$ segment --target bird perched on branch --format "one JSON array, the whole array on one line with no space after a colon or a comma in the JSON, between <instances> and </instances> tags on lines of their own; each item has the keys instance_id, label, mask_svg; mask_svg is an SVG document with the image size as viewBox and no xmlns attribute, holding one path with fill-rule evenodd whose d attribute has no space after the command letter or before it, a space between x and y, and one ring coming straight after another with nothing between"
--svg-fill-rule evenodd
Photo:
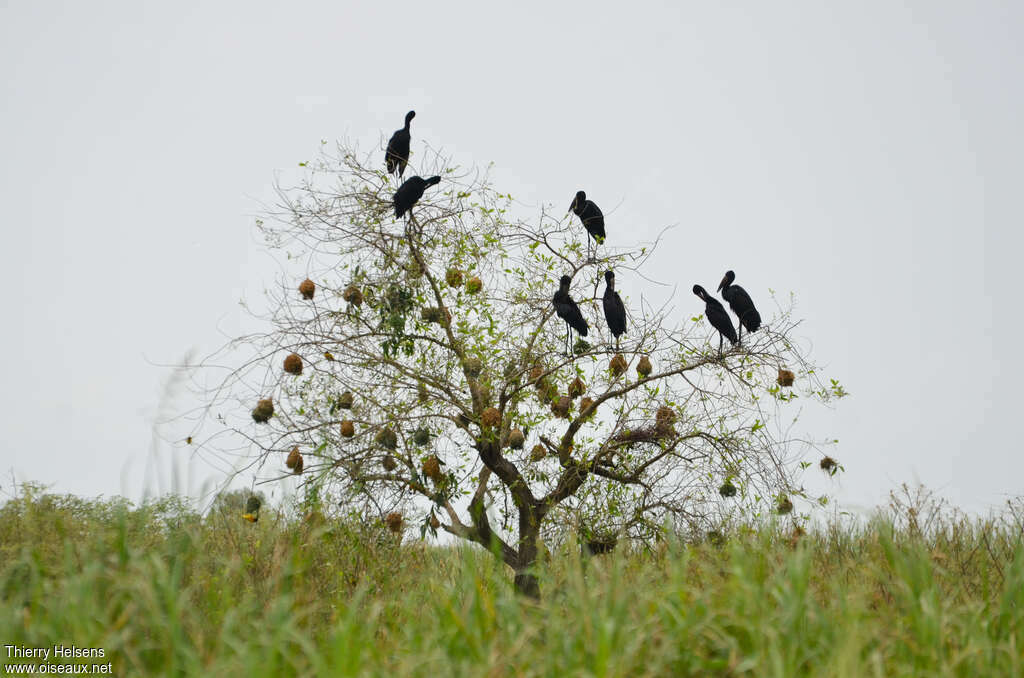
<instances>
[{"instance_id":1,"label":"bird perched on branch","mask_svg":"<svg viewBox=\"0 0 1024 678\"><path fill-rule=\"evenodd\" d=\"M761 324L761 318L749 295L742 287L732 284L735 278L735 272L727 271L718 288L722 296L729 304L733 312L738 316L739 324L738 341L742 336L742 330L744 326L750 333L758 330Z\"/></svg>"},{"instance_id":2,"label":"bird perched on branch","mask_svg":"<svg viewBox=\"0 0 1024 678\"><path fill-rule=\"evenodd\" d=\"M613 271L607 270L604 275L606 282L606 288L603 295L603 308L606 321L610 331L616 340L616 351L619 346L619 338L626 330L626 315L624 305L619 294L615 289L615 276Z\"/></svg>"},{"instance_id":3,"label":"bird perched on branch","mask_svg":"<svg viewBox=\"0 0 1024 678\"><path fill-rule=\"evenodd\" d=\"M570 206L570 210L578 216L589 236L593 238L597 244L603 243L606 236L604 218L603 214L594 202L587 199L585 191L579 190ZM588 261L592 260L590 254L590 242L588 237Z\"/></svg>"},{"instance_id":4,"label":"bird perched on branch","mask_svg":"<svg viewBox=\"0 0 1024 678\"><path fill-rule=\"evenodd\" d=\"M738 343L737 335L730 318L727 312L722 304L707 293L707 292L701 285L694 285L692 292L706 303L705 315L714 328L719 331L720 337L719 353L720 357L722 353L722 348L723 338L728 338L733 345Z\"/></svg>"},{"instance_id":5,"label":"bird perched on branch","mask_svg":"<svg viewBox=\"0 0 1024 678\"><path fill-rule=\"evenodd\" d=\"M261 506L261 500L256 495L251 495L246 502L246 511L242 517L246 520L253 523L257 522L259 518L259 513Z\"/></svg>"},{"instance_id":6,"label":"bird perched on branch","mask_svg":"<svg viewBox=\"0 0 1024 678\"><path fill-rule=\"evenodd\" d=\"M415 111L410 111L406 114L404 127L394 132L388 144L386 152L386 166L389 174L397 173L400 179L404 173L409 158L411 137L410 130L410 124L415 115Z\"/></svg>"},{"instance_id":7,"label":"bird perched on branch","mask_svg":"<svg viewBox=\"0 0 1024 678\"><path fill-rule=\"evenodd\" d=\"M402 184L394 195L393 201L396 218L402 218L404 214L410 210L422 196L426 188L438 184L441 180L441 176L435 176L425 179L419 176L413 176Z\"/></svg>"},{"instance_id":8,"label":"bird perched on branch","mask_svg":"<svg viewBox=\"0 0 1024 678\"><path fill-rule=\"evenodd\" d=\"M571 345L571 333L574 328L582 336L588 336L588 325L576 303L569 294L571 279L569 275L563 275L560 280L560 286L558 291L554 293L552 301L557 315L564 320L567 326L566 351L567 356Z\"/></svg>"}]
</instances>

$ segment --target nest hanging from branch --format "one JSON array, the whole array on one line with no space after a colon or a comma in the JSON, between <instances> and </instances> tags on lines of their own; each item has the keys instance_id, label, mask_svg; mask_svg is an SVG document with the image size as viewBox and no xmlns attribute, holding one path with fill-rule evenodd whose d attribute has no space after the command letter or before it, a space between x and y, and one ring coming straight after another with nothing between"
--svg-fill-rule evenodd
<instances>
[{"instance_id":1,"label":"nest hanging from branch","mask_svg":"<svg viewBox=\"0 0 1024 678\"><path fill-rule=\"evenodd\" d=\"M573 382L569 385L568 392L568 396L573 399L581 396L585 393L586 385L580 377L576 377Z\"/></svg>"},{"instance_id":2,"label":"nest hanging from branch","mask_svg":"<svg viewBox=\"0 0 1024 678\"><path fill-rule=\"evenodd\" d=\"M403 520L403 515L399 512L390 512L385 518L385 523L390 531L395 534L402 532Z\"/></svg>"},{"instance_id":3,"label":"nest hanging from branch","mask_svg":"<svg viewBox=\"0 0 1024 678\"><path fill-rule=\"evenodd\" d=\"M626 371L628 367L627 363L624 357L620 352L614 355L609 364L609 370L613 376L618 377Z\"/></svg>"},{"instance_id":4,"label":"nest hanging from branch","mask_svg":"<svg viewBox=\"0 0 1024 678\"><path fill-rule=\"evenodd\" d=\"M343 292L342 297L346 302L359 308L363 302L363 295L360 289L356 285L351 284Z\"/></svg>"},{"instance_id":5,"label":"nest hanging from branch","mask_svg":"<svg viewBox=\"0 0 1024 678\"><path fill-rule=\"evenodd\" d=\"M781 386L786 387L790 387L794 384L795 376L791 370L779 368L777 382Z\"/></svg>"},{"instance_id":6,"label":"nest hanging from branch","mask_svg":"<svg viewBox=\"0 0 1024 678\"><path fill-rule=\"evenodd\" d=\"M301 282L298 289L304 299L309 300L314 297L316 287L314 282L307 278Z\"/></svg>"},{"instance_id":7,"label":"nest hanging from branch","mask_svg":"<svg viewBox=\"0 0 1024 678\"><path fill-rule=\"evenodd\" d=\"M286 373L296 375L301 375L303 368L303 362L299 354L291 353L284 360L283 366Z\"/></svg>"},{"instance_id":8,"label":"nest hanging from branch","mask_svg":"<svg viewBox=\"0 0 1024 678\"><path fill-rule=\"evenodd\" d=\"M256 407L252 410L251 415L253 419L256 423L266 423L274 413L274 406L271 398L268 398L259 400Z\"/></svg>"},{"instance_id":9,"label":"nest hanging from branch","mask_svg":"<svg viewBox=\"0 0 1024 678\"><path fill-rule=\"evenodd\" d=\"M653 368L650 360L648 356L644 354L639 361L636 368L639 378L647 378L651 373Z\"/></svg>"},{"instance_id":10,"label":"nest hanging from branch","mask_svg":"<svg viewBox=\"0 0 1024 678\"><path fill-rule=\"evenodd\" d=\"M436 484L441 483L443 479L443 475L441 470L439 458L435 455L431 454L422 462L422 471L424 476L430 479Z\"/></svg>"},{"instance_id":11,"label":"nest hanging from branch","mask_svg":"<svg viewBox=\"0 0 1024 678\"><path fill-rule=\"evenodd\" d=\"M514 428L509 434L507 443L509 448L518 450L523 448L525 441L525 434L518 428Z\"/></svg>"}]
</instances>

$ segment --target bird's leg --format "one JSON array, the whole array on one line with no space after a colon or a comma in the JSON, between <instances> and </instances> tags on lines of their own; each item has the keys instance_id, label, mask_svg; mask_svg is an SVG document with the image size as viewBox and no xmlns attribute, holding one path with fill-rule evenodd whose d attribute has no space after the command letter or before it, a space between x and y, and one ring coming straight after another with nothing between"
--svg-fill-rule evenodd
<instances>
[{"instance_id":1,"label":"bird's leg","mask_svg":"<svg viewBox=\"0 0 1024 678\"><path fill-rule=\"evenodd\" d=\"M742 334L742 322L738 322L738 337L737 344L741 344Z\"/></svg>"},{"instance_id":2,"label":"bird's leg","mask_svg":"<svg viewBox=\"0 0 1024 678\"><path fill-rule=\"evenodd\" d=\"M721 360L723 353L722 355L722 351L723 345L724 337L725 336L720 333L720 343L718 353L719 353L719 357Z\"/></svg>"}]
</instances>

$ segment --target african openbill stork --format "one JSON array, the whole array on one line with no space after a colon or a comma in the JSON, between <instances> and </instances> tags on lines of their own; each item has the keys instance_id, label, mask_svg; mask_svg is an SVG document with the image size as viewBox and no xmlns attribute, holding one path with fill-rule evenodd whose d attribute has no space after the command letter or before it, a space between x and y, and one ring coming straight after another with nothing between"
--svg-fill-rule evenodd
<instances>
[{"instance_id":1,"label":"african openbill stork","mask_svg":"<svg viewBox=\"0 0 1024 678\"><path fill-rule=\"evenodd\" d=\"M388 144L386 152L386 166L389 174L397 173L400 179L402 177L409 158L411 137L410 130L410 124L415 115L415 111L410 111L406 114L404 127L394 132Z\"/></svg>"},{"instance_id":2,"label":"african openbill stork","mask_svg":"<svg viewBox=\"0 0 1024 678\"><path fill-rule=\"evenodd\" d=\"M717 300L708 294L706 290L700 285L694 285L692 292L706 303L705 315L714 328L720 333L719 357L722 355L722 348L723 338L728 338L733 345L738 343L737 335L730 318L723 305Z\"/></svg>"},{"instance_id":3,"label":"african openbill stork","mask_svg":"<svg viewBox=\"0 0 1024 678\"><path fill-rule=\"evenodd\" d=\"M578 216L589 236L593 238L597 244L603 243L606 236L605 230L604 217L601 211L593 201L587 199L585 191L579 190L570 206L570 210ZM588 237L588 261L592 261L590 254L590 242Z\"/></svg>"},{"instance_id":4,"label":"african openbill stork","mask_svg":"<svg viewBox=\"0 0 1024 678\"><path fill-rule=\"evenodd\" d=\"M626 330L626 315L624 305L619 294L615 289L615 276L613 270L607 270L604 275L606 282L606 288L603 295L603 309L607 324L616 341L616 351L619 346L619 338Z\"/></svg>"},{"instance_id":5,"label":"african openbill stork","mask_svg":"<svg viewBox=\"0 0 1024 678\"><path fill-rule=\"evenodd\" d=\"M441 176L435 176L425 179L419 176L413 176L402 184L394 195L393 200L396 218L401 218L406 212L410 210L422 196L426 188L438 184L441 180Z\"/></svg>"},{"instance_id":6,"label":"african openbill stork","mask_svg":"<svg viewBox=\"0 0 1024 678\"><path fill-rule=\"evenodd\" d=\"M760 316L747 292L740 286L732 284L735 278L735 273L729 269L723 278L718 288L722 296L729 304L733 312L738 316L739 322L738 328L739 330L738 339L742 338L742 330L744 326L750 333L758 330L761 324Z\"/></svg>"},{"instance_id":7,"label":"african openbill stork","mask_svg":"<svg viewBox=\"0 0 1024 678\"><path fill-rule=\"evenodd\" d=\"M572 280L570 276L564 274L560 279L560 286L558 291L554 293L552 301L557 315L566 322L567 328L566 344L567 348L567 355L572 355L568 350L571 346L571 335L573 328L582 336L588 336L588 325L576 303L569 294L569 288Z\"/></svg>"}]
</instances>

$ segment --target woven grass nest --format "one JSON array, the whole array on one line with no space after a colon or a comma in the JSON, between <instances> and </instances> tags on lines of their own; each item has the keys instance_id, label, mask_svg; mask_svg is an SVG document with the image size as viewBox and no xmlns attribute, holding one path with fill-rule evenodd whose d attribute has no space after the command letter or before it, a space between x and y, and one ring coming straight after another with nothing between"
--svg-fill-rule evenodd
<instances>
[{"instance_id":1,"label":"woven grass nest","mask_svg":"<svg viewBox=\"0 0 1024 678\"><path fill-rule=\"evenodd\" d=\"M787 369L779 368L777 381L780 386L786 387L790 387L794 384L795 376L793 372Z\"/></svg>"},{"instance_id":2,"label":"woven grass nest","mask_svg":"<svg viewBox=\"0 0 1024 678\"><path fill-rule=\"evenodd\" d=\"M340 425L340 431L342 436L348 438L353 437L355 433L354 422L350 420L343 420Z\"/></svg>"},{"instance_id":3,"label":"woven grass nest","mask_svg":"<svg viewBox=\"0 0 1024 678\"><path fill-rule=\"evenodd\" d=\"M719 493L722 497L727 498L734 497L737 493L737 488L729 481L727 481L719 487Z\"/></svg>"},{"instance_id":4,"label":"woven grass nest","mask_svg":"<svg viewBox=\"0 0 1024 678\"><path fill-rule=\"evenodd\" d=\"M430 442L431 437L428 429L422 427L416 429L413 434L413 440L416 445L424 446Z\"/></svg>"},{"instance_id":5,"label":"woven grass nest","mask_svg":"<svg viewBox=\"0 0 1024 678\"><path fill-rule=\"evenodd\" d=\"M294 446L285 460L286 467L292 470L293 474L299 475L303 472L304 464L304 457L300 454L298 446Z\"/></svg>"},{"instance_id":6,"label":"woven grass nest","mask_svg":"<svg viewBox=\"0 0 1024 678\"><path fill-rule=\"evenodd\" d=\"M266 423L274 413L274 406L271 398L267 398L259 400L256 406L252 411L251 416L256 423Z\"/></svg>"},{"instance_id":7,"label":"woven grass nest","mask_svg":"<svg viewBox=\"0 0 1024 678\"><path fill-rule=\"evenodd\" d=\"M351 284L343 291L342 298L348 303L358 307L363 303L363 295L359 288L355 285Z\"/></svg>"},{"instance_id":8,"label":"woven grass nest","mask_svg":"<svg viewBox=\"0 0 1024 678\"><path fill-rule=\"evenodd\" d=\"M491 407L487 407L481 415L481 423L483 427L489 428L498 427L501 423L501 415L498 409Z\"/></svg>"},{"instance_id":9,"label":"woven grass nest","mask_svg":"<svg viewBox=\"0 0 1024 678\"><path fill-rule=\"evenodd\" d=\"M540 444L536 444L531 450L530 459L535 462L543 460L547 455L547 450L544 446Z\"/></svg>"},{"instance_id":10,"label":"woven grass nest","mask_svg":"<svg viewBox=\"0 0 1024 678\"><path fill-rule=\"evenodd\" d=\"M819 465L822 470L831 473L838 466L838 462L830 456L826 456L820 461Z\"/></svg>"},{"instance_id":11,"label":"woven grass nest","mask_svg":"<svg viewBox=\"0 0 1024 678\"><path fill-rule=\"evenodd\" d=\"M397 434L389 428L379 430L375 437L375 442L381 447L392 450L396 449L397 445Z\"/></svg>"},{"instance_id":12,"label":"woven grass nest","mask_svg":"<svg viewBox=\"0 0 1024 678\"><path fill-rule=\"evenodd\" d=\"M349 391L345 391L339 398L338 402L339 406L343 409L352 409L354 402L354 395Z\"/></svg>"},{"instance_id":13,"label":"woven grass nest","mask_svg":"<svg viewBox=\"0 0 1024 678\"><path fill-rule=\"evenodd\" d=\"M393 455L388 454L384 456L382 462L382 466L385 470L389 472L394 471L397 467L397 462Z\"/></svg>"},{"instance_id":14,"label":"woven grass nest","mask_svg":"<svg viewBox=\"0 0 1024 678\"><path fill-rule=\"evenodd\" d=\"M284 360L283 366L286 373L296 375L301 375L303 368L303 362L299 354L291 353Z\"/></svg>"},{"instance_id":15,"label":"woven grass nest","mask_svg":"<svg viewBox=\"0 0 1024 678\"><path fill-rule=\"evenodd\" d=\"M640 378L645 378L651 374L653 368L649 356L643 355L636 366L636 370Z\"/></svg>"},{"instance_id":16,"label":"woven grass nest","mask_svg":"<svg viewBox=\"0 0 1024 678\"><path fill-rule=\"evenodd\" d=\"M440 465L440 459L434 454L427 456L422 463L422 471L425 477L429 478L435 483L439 483L443 480L443 476Z\"/></svg>"},{"instance_id":17,"label":"woven grass nest","mask_svg":"<svg viewBox=\"0 0 1024 678\"><path fill-rule=\"evenodd\" d=\"M664 434L674 433L674 424L676 420L676 412L671 408L667 406L660 406L656 413L656 422L655 426L656 430Z\"/></svg>"},{"instance_id":18,"label":"woven grass nest","mask_svg":"<svg viewBox=\"0 0 1024 678\"><path fill-rule=\"evenodd\" d=\"M465 359L465 371L472 377L476 377L480 375L483 370L483 365L481 360L476 357L472 356Z\"/></svg>"},{"instance_id":19,"label":"woven grass nest","mask_svg":"<svg viewBox=\"0 0 1024 678\"><path fill-rule=\"evenodd\" d=\"M793 511L794 505L788 497L783 497L777 505L776 510L779 515L785 515L790 513Z\"/></svg>"},{"instance_id":20,"label":"woven grass nest","mask_svg":"<svg viewBox=\"0 0 1024 678\"><path fill-rule=\"evenodd\" d=\"M507 443L509 448L516 449L522 449L525 443L525 435L519 428L515 428L510 431Z\"/></svg>"},{"instance_id":21,"label":"woven grass nest","mask_svg":"<svg viewBox=\"0 0 1024 678\"><path fill-rule=\"evenodd\" d=\"M628 365L624 357L620 352L614 355L609 364L609 369L613 376L617 377L624 373L627 369Z\"/></svg>"},{"instance_id":22,"label":"woven grass nest","mask_svg":"<svg viewBox=\"0 0 1024 678\"><path fill-rule=\"evenodd\" d=\"M573 382L569 385L568 394L570 398L574 399L583 395L586 390L586 385L580 377L576 377Z\"/></svg>"},{"instance_id":23,"label":"woven grass nest","mask_svg":"<svg viewBox=\"0 0 1024 678\"><path fill-rule=\"evenodd\" d=\"M468 279L466 283L465 289L468 294L477 294L483 290L483 284L480 278L475 276Z\"/></svg>"},{"instance_id":24,"label":"woven grass nest","mask_svg":"<svg viewBox=\"0 0 1024 678\"><path fill-rule=\"evenodd\" d=\"M551 410L558 418L568 418L570 410L572 406L572 399L567 395L565 396L560 396L557 400L552 402L551 406Z\"/></svg>"},{"instance_id":25,"label":"woven grass nest","mask_svg":"<svg viewBox=\"0 0 1024 678\"><path fill-rule=\"evenodd\" d=\"M404 520L402 514L399 512L391 512L386 515L385 520L386 525L391 532L397 534L401 532Z\"/></svg>"},{"instance_id":26,"label":"woven grass nest","mask_svg":"<svg viewBox=\"0 0 1024 678\"><path fill-rule=\"evenodd\" d=\"M460 270L455 268L451 268L446 271L445 280L449 287L456 288L462 286L464 277L463 272Z\"/></svg>"},{"instance_id":27,"label":"woven grass nest","mask_svg":"<svg viewBox=\"0 0 1024 678\"><path fill-rule=\"evenodd\" d=\"M311 280L307 278L301 282L298 289L304 299L309 300L313 298L315 294L315 283Z\"/></svg>"},{"instance_id":28,"label":"woven grass nest","mask_svg":"<svg viewBox=\"0 0 1024 678\"><path fill-rule=\"evenodd\" d=\"M589 397L584 397L580 403L580 414L583 415L591 405L593 405L595 401ZM589 414L586 415L585 419L587 420L592 419L596 411L596 407L595 410Z\"/></svg>"}]
</instances>

